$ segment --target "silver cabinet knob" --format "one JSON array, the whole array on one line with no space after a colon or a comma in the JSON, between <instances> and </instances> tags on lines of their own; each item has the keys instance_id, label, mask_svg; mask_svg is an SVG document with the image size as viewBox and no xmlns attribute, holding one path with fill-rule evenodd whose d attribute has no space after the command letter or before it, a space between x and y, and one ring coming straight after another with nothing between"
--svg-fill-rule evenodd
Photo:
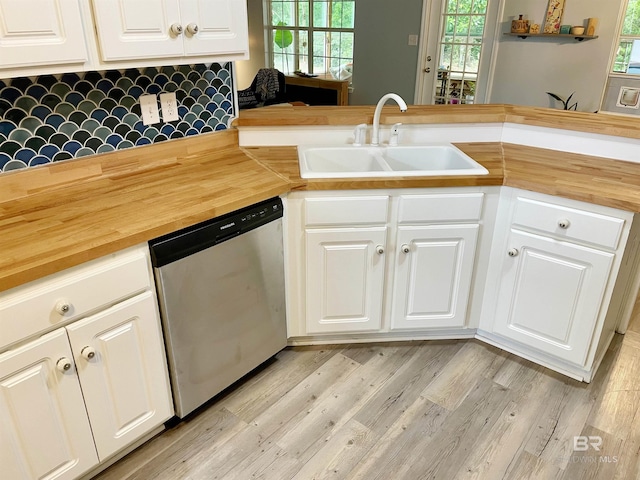
<instances>
[{"instance_id":1,"label":"silver cabinet knob","mask_svg":"<svg viewBox=\"0 0 640 480\"><path fill-rule=\"evenodd\" d=\"M70 359L66 357L61 357L56 363L56 367L59 371L64 373L65 372L71 369L72 365L71 361Z\"/></svg>"},{"instance_id":2,"label":"silver cabinet knob","mask_svg":"<svg viewBox=\"0 0 640 480\"><path fill-rule=\"evenodd\" d=\"M72 304L67 300L65 299L61 299L56 303L55 307L55 311L61 315L65 315L70 312Z\"/></svg>"},{"instance_id":3,"label":"silver cabinet knob","mask_svg":"<svg viewBox=\"0 0 640 480\"><path fill-rule=\"evenodd\" d=\"M406 254L410 252L410 248L409 245L405 244L404 243L401 247L401 251Z\"/></svg>"},{"instance_id":4,"label":"silver cabinet knob","mask_svg":"<svg viewBox=\"0 0 640 480\"><path fill-rule=\"evenodd\" d=\"M513 248L508 251L508 255L511 257L516 257L519 253L518 249L514 248Z\"/></svg>"},{"instance_id":5,"label":"silver cabinet knob","mask_svg":"<svg viewBox=\"0 0 640 480\"><path fill-rule=\"evenodd\" d=\"M376 252L381 255L384 254L384 247L382 245L378 245L376 248Z\"/></svg>"},{"instance_id":6,"label":"silver cabinet knob","mask_svg":"<svg viewBox=\"0 0 640 480\"><path fill-rule=\"evenodd\" d=\"M82 348L81 353L81 354L85 359L90 360L94 358L96 354L96 352L94 348L90 346L86 346Z\"/></svg>"},{"instance_id":7,"label":"silver cabinet knob","mask_svg":"<svg viewBox=\"0 0 640 480\"><path fill-rule=\"evenodd\" d=\"M571 223L569 219L561 219L559 220L558 221L558 226L562 229L568 229Z\"/></svg>"},{"instance_id":8,"label":"silver cabinet knob","mask_svg":"<svg viewBox=\"0 0 640 480\"><path fill-rule=\"evenodd\" d=\"M171 33L177 36L181 35L183 33L183 29L182 25L178 23L175 23L171 25L170 29Z\"/></svg>"},{"instance_id":9,"label":"silver cabinet knob","mask_svg":"<svg viewBox=\"0 0 640 480\"><path fill-rule=\"evenodd\" d=\"M194 23L190 23L186 28L187 32L191 35L194 35L198 33L199 29L198 25Z\"/></svg>"}]
</instances>

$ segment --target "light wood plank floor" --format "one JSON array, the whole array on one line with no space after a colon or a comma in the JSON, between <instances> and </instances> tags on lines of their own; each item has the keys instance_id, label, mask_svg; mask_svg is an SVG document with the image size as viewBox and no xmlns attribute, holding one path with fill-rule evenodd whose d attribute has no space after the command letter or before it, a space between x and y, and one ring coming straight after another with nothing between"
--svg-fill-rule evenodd
<instances>
[{"instance_id":1,"label":"light wood plank floor","mask_svg":"<svg viewBox=\"0 0 640 480\"><path fill-rule=\"evenodd\" d=\"M159 435L98 476L99 480L320 479L487 479L640 479L640 305L639 301L632 324L625 337L617 334L593 383L583 384L475 340L287 348L266 366L175 427ZM590 436L600 450L574 451L574 436Z\"/></svg>"}]
</instances>

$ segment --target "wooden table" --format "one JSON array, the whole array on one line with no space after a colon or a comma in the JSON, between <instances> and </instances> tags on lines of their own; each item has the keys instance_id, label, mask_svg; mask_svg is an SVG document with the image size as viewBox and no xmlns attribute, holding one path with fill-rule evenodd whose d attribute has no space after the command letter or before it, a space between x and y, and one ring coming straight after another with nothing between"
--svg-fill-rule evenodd
<instances>
[{"instance_id":1,"label":"wooden table","mask_svg":"<svg viewBox=\"0 0 640 480\"><path fill-rule=\"evenodd\" d=\"M287 99L292 101L297 100L313 105L318 105L313 101L316 99L326 105L334 105L343 106L348 105L348 92L349 80L336 80L329 73L315 77L303 77L295 75L287 75L285 78L286 87L293 86L291 89L287 88ZM326 103L327 95L318 94L323 90L327 90L335 92L335 103ZM300 98L295 98L289 95L289 91L294 92L293 95L300 94ZM317 91L313 90L321 89Z\"/></svg>"}]
</instances>

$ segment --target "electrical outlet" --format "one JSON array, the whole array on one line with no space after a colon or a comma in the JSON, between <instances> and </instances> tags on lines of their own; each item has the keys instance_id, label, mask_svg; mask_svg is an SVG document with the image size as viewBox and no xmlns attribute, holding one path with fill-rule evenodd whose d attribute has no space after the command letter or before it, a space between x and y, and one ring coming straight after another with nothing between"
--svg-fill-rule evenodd
<instances>
[{"instance_id":1,"label":"electrical outlet","mask_svg":"<svg viewBox=\"0 0 640 480\"><path fill-rule=\"evenodd\" d=\"M162 112L163 121L168 122L172 121L179 120L179 117L177 109L177 104L175 91L168 93L164 93L160 94L160 101Z\"/></svg>"},{"instance_id":2,"label":"electrical outlet","mask_svg":"<svg viewBox=\"0 0 640 480\"><path fill-rule=\"evenodd\" d=\"M143 121L143 125L149 125L156 124L160 122L159 112L156 95L152 94L142 95L139 97Z\"/></svg>"}]
</instances>

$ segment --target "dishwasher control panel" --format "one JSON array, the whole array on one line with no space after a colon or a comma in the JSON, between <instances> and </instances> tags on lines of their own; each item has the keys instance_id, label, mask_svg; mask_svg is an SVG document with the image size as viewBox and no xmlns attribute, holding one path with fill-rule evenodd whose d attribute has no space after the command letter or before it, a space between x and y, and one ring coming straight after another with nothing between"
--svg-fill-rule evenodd
<instances>
[{"instance_id":1,"label":"dishwasher control panel","mask_svg":"<svg viewBox=\"0 0 640 480\"><path fill-rule=\"evenodd\" d=\"M283 207L282 200L277 197L247 207L154 239L149 242L153 267L160 267L184 257L218 244L259 227L283 216Z\"/></svg>"}]
</instances>

